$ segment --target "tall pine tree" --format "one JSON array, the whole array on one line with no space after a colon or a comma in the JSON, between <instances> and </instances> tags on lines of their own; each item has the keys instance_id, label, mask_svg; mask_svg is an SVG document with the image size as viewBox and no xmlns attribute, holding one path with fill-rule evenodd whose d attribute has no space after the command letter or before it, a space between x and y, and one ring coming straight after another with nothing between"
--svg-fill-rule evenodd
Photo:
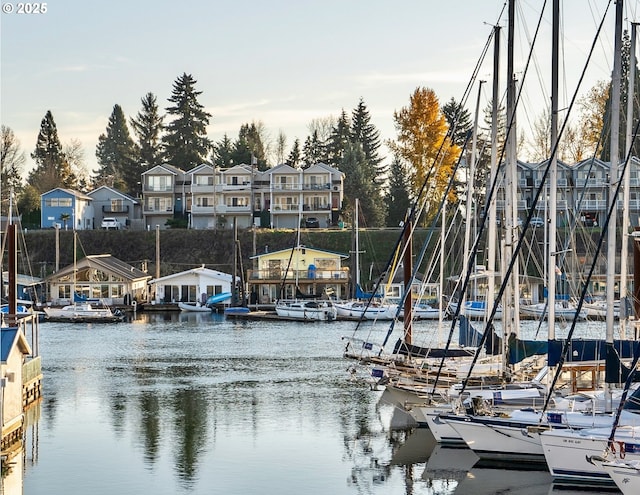
<instances>
[{"instance_id":1,"label":"tall pine tree","mask_svg":"<svg viewBox=\"0 0 640 495\"><path fill-rule=\"evenodd\" d=\"M324 161L325 155L325 151L324 142L323 144L319 138L318 131L316 128L311 135L306 138L303 148L303 167L307 168L310 166Z\"/></svg>"},{"instance_id":2,"label":"tall pine tree","mask_svg":"<svg viewBox=\"0 0 640 495\"><path fill-rule=\"evenodd\" d=\"M300 147L300 140L296 137L292 148L285 163L290 166L295 168L299 168L301 164L302 160L301 152Z\"/></svg>"},{"instance_id":3,"label":"tall pine tree","mask_svg":"<svg viewBox=\"0 0 640 495\"><path fill-rule=\"evenodd\" d=\"M405 218L405 216L411 204L410 193L411 185L408 176L408 172L406 167L399 156L395 155L390 165L389 174L388 191L385 200L387 208L387 214L386 225L390 227L398 227Z\"/></svg>"},{"instance_id":4,"label":"tall pine tree","mask_svg":"<svg viewBox=\"0 0 640 495\"><path fill-rule=\"evenodd\" d=\"M36 167L29 174L27 183L34 188L37 193L41 194L55 188L60 187L74 189L77 185L77 180L64 153L59 139L56 125L51 111L47 111L42 121L35 149L31 156L36 163Z\"/></svg>"},{"instance_id":5,"label":"tall pine tree","mask_svg":"<svg viewBox=\"0 0 640 495\"><path fill-rule=\"evenodd\" d=\"M629 145L626 141L627 106L628 96L628 84L630 72L630 64L631 46L629 34L626 30L623 35L621 59L620 115L619 141L620 147L618 155L620 161L624 160L626 154L629 150ZM611 87L611 82L609 82L601 139L602 145L602 149L600 157L603 161L608 162L611 160L610 140L611 124L611 109L612 103L611 98L612 94ZM640 101L637 99L640 94L640 80L638 69L636 65L635 87L634 94L632 129L640 117ZM633 156L640 156L640 140L636 138L631 154Z\"/></svg>"},{"instance_id":6,"label":"tall pine tree","mask_svg":"<svg viewBox=\"0 0 640 495\"><path fill-rule=\"evenodd\" d=\"M351 135L349 118L347 114L343 109L340 117L333 128L326 145L326 154L328 164L338 168L343 157L346 146L351 140Z\"/></svg>"},{"instance_id":7,"label":"tall pine tree","mask_svg":"<svg viewBox=\"0 0 640 495\"><path fill-rule=\"evenodd\" d=\"M120 105L115 104L106 129L106 133L99 136L96 151L99 166L97 183L111 186L132 195L136 195L138 188L137 184L140 180L141 174L144 170L138 159L139 154L138 149L130 135L125 116Z\"/></svg>"},{"instance_id":8,"label":"tall pine tree","mask_svg":"<svg viewBox=\"0 0 640 495\"><path fill-rule=\"evenodd\" d=\"M211 116L198 101L198 96L203 92L195 91L195 85L197 81L189 74L184 73L174 83L171 97L167 100L174 105L165 108L172 120L165 127L166 132L162 138L164 160L174 166L187 170L203 163L208 155L212 145L207 135L207 127Z\"/></svg>"},{"instance_id":9,"label":"tall pine tree","mask_svg":"<svg viewBox=\"0 0 640 495\"><path fill-rule=\"evenodd\" d=\"M383 226L386 214L384 203L371 178L370 165L360 143L347 143L340 165L340 170L345 174L344 185L344 207L347 212L345 216L350 219L355 202L359 198L361 215L366 219L367 225L377 227Z\"/></svg>"},{"instance_id":10,"label":"tall pine tree","mask_svg":"<svg viewBox=\"0 0 640 495\"><path fill-rule=\"evenodd\" d=\"M379 149L381 145L380 138L380 133L371 122L371 116L362 98L361 98L357 106L352 113L350 137L353 142L359 142L362 146L363 151L368 162L373 171L374 175L373 179L381 184L386 173L386 168L383 164L383 160L379 153Z\"/></svg>"},{"instance_id":11,"label":"tall pine tree","mask_svg":"<svg viewBox=\"0 0 640 495\"><path fill-rule=\"evenodd\" d=\"M222 139L213 146L212 156L211 160L214 166L222 168L230 168L233 163L233 144L226 133L225 133Z\"/></svg>"},{"instance_id":12,"label":"tall pine tree","mask_svg":"<svg viewBox=\"0 0 640 495\"><path fill-rule=\"evenodd\" d=\"M159 113L156 97L153 93L149 92L141 100L142 108L135 117L130 119L130 123L134 132L138 139L139 155L139 163L144 172L159 163L161 154L161 134L163 126L163 117Z\"/></svg>"}]
</instances>

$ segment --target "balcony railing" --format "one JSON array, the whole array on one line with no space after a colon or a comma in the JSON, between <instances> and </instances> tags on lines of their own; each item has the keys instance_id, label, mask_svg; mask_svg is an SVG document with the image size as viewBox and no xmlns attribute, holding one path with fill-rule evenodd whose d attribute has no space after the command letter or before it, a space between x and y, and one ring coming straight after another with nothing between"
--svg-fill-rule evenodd
<instances>
[{"instance_id":1,"label":"balcony railing","mask_svg":"<svg viewBox=\"0 0 640 495\"><path fill-rule=\"evenodd\" d=\"M164 186L152 185L145 184L144 187L144 191L147 192L173 192L174 188L173 184Z\"/></svg>"},{"instance_id":2,"label":"balcony railing","mask_svg":"<svg viewBox=\"0 0 640 495\"><path fill-rule=\"evenodd\" d=\"M284 184L280 183L276 183L274 184L273 184L272 188L274 192L283 191L298 191L302 190L302 188L301 184L297 183L288 183Z\"/></svg>"},{"instance_id":3,"label":"balcony railing","mask_svg":"<svg viewBox=\"0 0 640 495\"><path fill-rule=\"evenodd\" d=\"M118 207L112 207L112 205L106 206L108 205L103 205L102 208L102 212L105 213L119 214L118 213L124 214L128 214L129 212L129 205L122 205Z\"/></svg>"},{"instance_id":4,"label":"balcony railing","mask_svg":"<svg viewBox=\"0 0 640 495\"><path fill-rule=\"evenodd\" d=\"M349 269L345 267L340 269L330 270L297 270L289 269L287 272L286 280L300 280L304 281L315 280L321 280L325 281L336 280L344 280L348 279ZM270 280L281 281L284 279L285 269L271 269L269 270L248 270L249 280Z\"/></svg>"},{"instance_id":5,"label":"balcony railing","mask_svg":"<svg viewBox=\"0 0 640 495\"><path fill-rule=\"evenodd\" d=\"M279 205L277 204L272 207L272 212L276 213L279 212L284 212L299 211L299 205L297 204L291 204Z\"/></svg>"}]
</instances>

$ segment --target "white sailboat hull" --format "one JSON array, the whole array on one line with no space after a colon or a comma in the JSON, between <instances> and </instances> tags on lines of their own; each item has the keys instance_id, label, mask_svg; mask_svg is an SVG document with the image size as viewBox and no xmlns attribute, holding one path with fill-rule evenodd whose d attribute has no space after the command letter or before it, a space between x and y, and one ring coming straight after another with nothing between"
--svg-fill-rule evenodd
<instances>
[{"instance_id":1,"label":"white sailboat hull","mask_svg":"<svg viewBox=\"0 0 640 495\"><path fill-rule=\"evenodd\" d=\"M334 321L337 315L336 307L325 301L307 301L303 300L299 301L290 301L285 300L277 302L275 310L278 316L285 318L312 321Z\"/></svg>"},{"instance_id":2,"label":"white sailboat hull","mask_svg":"<svg viewBox=\"0 0 640 495\"><path fill-rule=\"evenodd\" d=\"M590 457L600 457L605 452L611 430L611 426L602 428L586 429L577 432L569 430L552 430L541 434L541 440L545 457L551 474L556 478L566 480L594 482L611 482L610 477L600 463L591 461ZM640 426L619 426L614 437L614 446L618 456L622 447L624 448L624 461L640 461Z\"/></svg>"},{"instance_id":3,"label":"white sailboat hull","mask_svg":"<svg viewBox=\"0 0 640 495\"><path fill-rule=\"evenodd\" d=\"M348 317L372 320L389 320L394 319L397 309L397 305L379 305L371 304L367 308L367 303L360 301L347 301L343 302L334 302L333 304L337 312L338 316Z\"/></svg>"},{"instance_id":4,"label":"white sailboat hull","mask_svg":"<svg viewBox=\"0 0 640 495\"><path fill-rule=\"evenodd\" d=\"M119 320L120 316L116 314L109 308L96 308L87 303L67 305L61 308L57 308L45 307L44 310L46 317L51 320L64 321L106 321L110 322Z\"/></svg>"},{"instance_id":5,"label":"white sailboat hull","mask_svg":"<svg viewBox=\"0 0 640 495\"><path fill-rule=\"evenodd\" d=\"M611 462L607 462L602 465L604 469L619 489L624 495L635 495L640 494L640 461L623 461L619 461Z\"/></svg>"},{"instance_id":6,"label":"white sailboat hull","mask_svg":"<svg viewBox=\"0 0 640 495\"><path fill-rule=\"evenodd\" d=\"M587 313L584 309L577 313L577 308L571 305L564 306L563 304L557 303L555 306L555 320L573 320L576 316L578 314L578 319L583 320L587 318ZM537 303L539 304L525 305L520 305L520 316L538 319L543 318L547 319L548 309L545 303Z\"/></svg>"}]
</instances>

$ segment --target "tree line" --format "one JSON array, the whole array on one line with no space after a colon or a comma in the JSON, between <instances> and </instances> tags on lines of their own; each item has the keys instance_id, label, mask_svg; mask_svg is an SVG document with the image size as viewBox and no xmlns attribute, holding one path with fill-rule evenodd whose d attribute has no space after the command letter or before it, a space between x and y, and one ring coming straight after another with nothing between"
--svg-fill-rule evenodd
<instances>
[{"instance_id":1,"label":"tree line","mask_svg":"<svg viewBox=\"0 0 640 495\"><path fill-rule=\"evenodd\" d=\"M115 103L104 133L99 136L95 153L99 167L93 174L86 169L80 141L74 140L62 146L51 110L42 119L34 151L30 155L36 164L23 183L21 176L26 159L19 142L10 127L2 125L0 144L2 209L6 212L9 190L16 191L17 205L25 224L39 223L40 195L57 187L87 191L102 185L108 185L135 197L140 196L140 175L159 163L169 163L186 171L205 162L222 169L241 164L254 164L262 171L281 163L303 169L321 161L345 173L343 219L350 221L355 199L360 199L361 225L374 227L398 225L420 190L424 188L426 218L431 216L442 198L454 167L461 156L470 160L469 135L473 126L470 112L453 97L442 106L433 89L419 87L410 95L409 103L393 114L397 136L384 142L391 153L387 164L381 153L382 140L362 97L350 113L342 109L338 118L328 117L313 119L308 126L309 135L302 141L296 138L289 149L286 135L281 130L273 140L260 120L242 124L235 140L226 135L216 143L206 136L211 117L199 100L202 92L196 89L197 82L191 74L184 73L175 79L164 115L153 92L141 97L141 109L128 120L120 105ZM575 126L566 127L559 149L559 159L575 163L593 155L609 161L608 122L610 82L600 81L579 101L580 115ZM536 120L529 140L519 137L519 152L527 151L534 161L542 161L550 156L550 117L547 110ZM476 189L482 188L488 175L491 143L487 131L480 131L477 141L478 159L473 183ZM505 108L499 108L498 147L502 148L506 131ZM623 61L623 81L628 79L630 44L626 34ZM447 197L448 202L456 202L467 184L456 184ZM485 126L491 127L490 103L484 111ZM623 83L620 108L626 108L627 92ZM640 144L636 142L632 155L639 156ZM636 78L635 95L639 94L640 78ZM634 119L640 114L636 96Z\"/></svg>"}]
</instances>

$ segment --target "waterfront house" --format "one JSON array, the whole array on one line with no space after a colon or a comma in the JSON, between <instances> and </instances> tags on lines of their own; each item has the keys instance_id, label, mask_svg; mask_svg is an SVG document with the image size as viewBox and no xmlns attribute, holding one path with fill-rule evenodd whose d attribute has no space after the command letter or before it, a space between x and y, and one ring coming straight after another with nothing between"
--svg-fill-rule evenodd
<instances>
[{"instance_id":1,"label":"waterfront house","mask_svg":"<svg viewBox=\"0 0 640 495\"><path fill-rule=\"evenodd\" d=\"M89 196L83 193L69 189L61 188L55 188L41 195L41 228L52 228L56 227L64 229L86 230L94 228L94 218L93 199Z\"/></svg>"},{"instance_id":2,"label":"waterfront house","mask_svg":"<svg viewBox=\"0 0 640 495\"><path fill-rule=\"evenodd\" d=\"M268 204L271 214L271 227L276 228L299 228L301 220L304 226L311 219L321 227L328 227L338 223L340 210L343 199L343 188L344 174L337 169L323 163L317 163L305 169L298 169L285 164L278 165L268 171L270 178L270 194Z\"/></svg>"},{"instance_id":3,"label":"waterfront house","mask_svg":"<svg viewBox=\"0 0 640 495\"><path fill-rule=\"evenodd\" d=\"M132 197L122 192L108 186L102 186L86 194L93 199L94 215L95 213L94 224L95 228L99 228L104 218L115 218L123 228L128 228L136 230L140 230L144 229L144 224L142 220L142 210L139 201Z\"/></svg>"},{"instance_id":4,"label":"waterfront house","mask_svg":"<svg viewBox=\"0 0 640 495\"><path fill-rule=\"evenodd\" d=\"M23 365L27 356L31 354L31 348L23 332L18 327L2 328L0 334L0 406L2 430L2 453L13 443L21 439L23 424Z\"/></svg>"},{"instance_id":5,"label":"waterfront house","mask_svg":"<svg viewBox=\"0 0 640 495\"><path fill-rule=\"evenodd\" d=\"M151 301L155 304L186 302L196 302L205 303L208 297L226 292L232 292L233 276L228 274L207 268L203 266L148 281L151 293Z\"/></svg>"},{"instance_id":6,"label":"waterfront house","mask_svg":"<svg viewBox=\"0 0 640 495\"><path fill-rule=\"evenodd\" d=\"M73 290L82 297L91 300L96 300L106 305L116 305L129 304L133 301L143 302L147 300L147 281L152 277L145 272L110 255L89 255L72 265L63 268L46 278L51 304L55 306L69 304L73 301Z\"/></svg>"},{"instance_id":7,"label":"waterfront house","mask_svg":"<svg viewBox=\"0 0 640 495\"><path fill-rule=\"evenodd\" d=\"M149 229L158 227L162 229L168 228L167 221L176 218L184 218L187 211L187 202L191 199L189 177L183 170L166 163L154 167L142 173L143 207L143 212L145 228Z\"/></svg>"},{"instance_id":8,"label":"waterfront house","mask_svg":"<svg viewBox=\"0 0 640 495\"><path fill-rule=\"evenodd\" d=\"M347 259L348 255L333 252L304 246L299 246L294 248L263 253L253 257L256 261L257 269L248 271L247 280L251 303L266 304L272 304L280 298L292 299L301 293L307 295L315 294L319 296L329 294L333 297L340 298L348 297L349 268L343 265L343 261ZM284 294L280 293L284 280Z\"/></svg>"}]
</instances>

